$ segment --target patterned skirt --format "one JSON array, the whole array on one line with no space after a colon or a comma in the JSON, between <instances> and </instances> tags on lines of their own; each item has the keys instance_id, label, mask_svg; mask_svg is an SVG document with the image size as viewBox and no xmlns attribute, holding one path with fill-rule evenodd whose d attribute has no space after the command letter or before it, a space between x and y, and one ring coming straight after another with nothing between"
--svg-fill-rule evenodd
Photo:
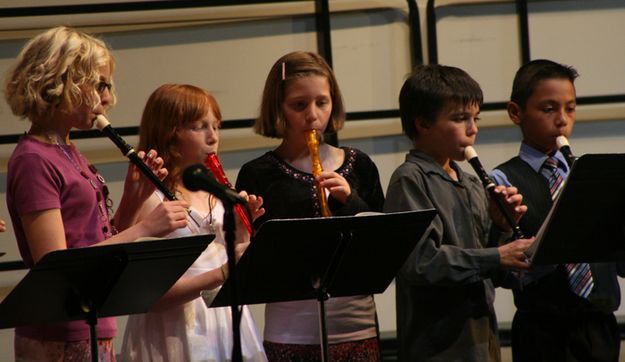
<instances>
[{"instance_id":1,"label":"patterned skirt","mask_svg":"<svg viewBox=\"0 0 625 362\"><path fill-rule=\"evenodd\" d=\"M334 362L377 362L381 360L381 353L378 338L374 337L368 339L357 341L334 344L329 344L329 359ZM321 350L320 345L287 344L275 343L264 341L264 348L269 362L308 362L321 361Z\"/></svg>"},{"instance_id":2,"label":"patterned skirt","mask_svg":"<svg viewBox=\"0 0 625 362\"><path fill-rule=\"evenodd\" d=\"M91 360L91 348L89 340L75 341L70 342L62 341L53 341L33 339L17 335L15 335L14 345L15 361L18 362L82 362ZM115 352L112 339L98 339L98 356L100 362L115 362Z\"/></svg>"}]
</instances>

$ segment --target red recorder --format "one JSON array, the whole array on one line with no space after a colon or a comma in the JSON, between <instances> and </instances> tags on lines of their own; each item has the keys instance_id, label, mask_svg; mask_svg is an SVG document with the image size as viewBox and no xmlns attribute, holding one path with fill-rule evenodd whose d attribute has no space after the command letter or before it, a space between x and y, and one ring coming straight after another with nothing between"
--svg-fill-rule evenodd
<instances>
[{"instance_id":1,"label":"red recorder","mask_svg":"<svg viewBox=\"0 0 625 362\"><path fill-rule=\"evenodd\" d=\"M204 162L205 167L212 172L213 175L218 182L234 190L234 188L227 178L224 171L222 166L216 154L212 153L213 154L209 154ZM235 210L246 227L250 235L250 237L254 236L254 230L248 214L243 205L239 204L234 205Z\"/></svg>"}]
</instances>

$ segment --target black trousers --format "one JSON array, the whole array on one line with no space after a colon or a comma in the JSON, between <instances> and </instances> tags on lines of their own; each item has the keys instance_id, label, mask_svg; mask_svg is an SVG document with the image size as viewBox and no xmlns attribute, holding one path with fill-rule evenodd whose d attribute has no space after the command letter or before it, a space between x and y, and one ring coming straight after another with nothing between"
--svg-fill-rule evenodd
<instances>
[{"instance_id":1,"label":"black trousers","mask_svg":"<svg viewBox=\"0 0 625 362\"><path fill-rule=\"evenodd\" d=\"M556 362L560 361L573 362L583 362L604 361L617 362L619 357L620 343L620 335L615 316L611 313L570 313L555 314L524 312L517 311L514 317L512 327L512 353L514 362Z\"/></svg>"}]
</instances>

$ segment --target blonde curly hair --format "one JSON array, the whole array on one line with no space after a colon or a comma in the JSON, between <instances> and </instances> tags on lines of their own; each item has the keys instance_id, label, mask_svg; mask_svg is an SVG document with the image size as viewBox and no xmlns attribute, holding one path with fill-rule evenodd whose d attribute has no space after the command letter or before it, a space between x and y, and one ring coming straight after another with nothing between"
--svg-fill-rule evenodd
<instances>
[{"instance_id":1,"label":"blonde curly hair","mask_svg":"<svg viewBox=\"0 0 625 362\"><path fill-rule=\"evenodd\" d=\"M101 101L97 88L100 81L100 68L109 65L112 74L114 67L114 60L109 48L103 41L83 32L60 25L30 39L18 55L16 63L9 71L5 85L5 97L14 115L33 121L45 121L48 116L56 111L71 113L78 107L84 104L94 109ZM115 102L115 94L111 88L112 106ZM112 85L112 79L107 81Z\"/></svg>"}]
</instances>

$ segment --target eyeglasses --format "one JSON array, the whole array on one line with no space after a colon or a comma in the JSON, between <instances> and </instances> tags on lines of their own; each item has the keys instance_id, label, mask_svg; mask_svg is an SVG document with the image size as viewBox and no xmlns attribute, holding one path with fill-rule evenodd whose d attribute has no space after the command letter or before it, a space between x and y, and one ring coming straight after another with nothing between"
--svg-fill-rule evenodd
<instances>
[{"instance_id":1,"label":"eyeglasses","mask_svg":"<svg viewBox=\"0 0 625 362\"><path fill-rule=\"evenodd\" d=\"M99 81L101 82L97 83L96 88L97 92L101 94L104 93L105 90L109 90L110 93L112 86L112 84L105 81Z\"/></svg>"}]
</instances>

